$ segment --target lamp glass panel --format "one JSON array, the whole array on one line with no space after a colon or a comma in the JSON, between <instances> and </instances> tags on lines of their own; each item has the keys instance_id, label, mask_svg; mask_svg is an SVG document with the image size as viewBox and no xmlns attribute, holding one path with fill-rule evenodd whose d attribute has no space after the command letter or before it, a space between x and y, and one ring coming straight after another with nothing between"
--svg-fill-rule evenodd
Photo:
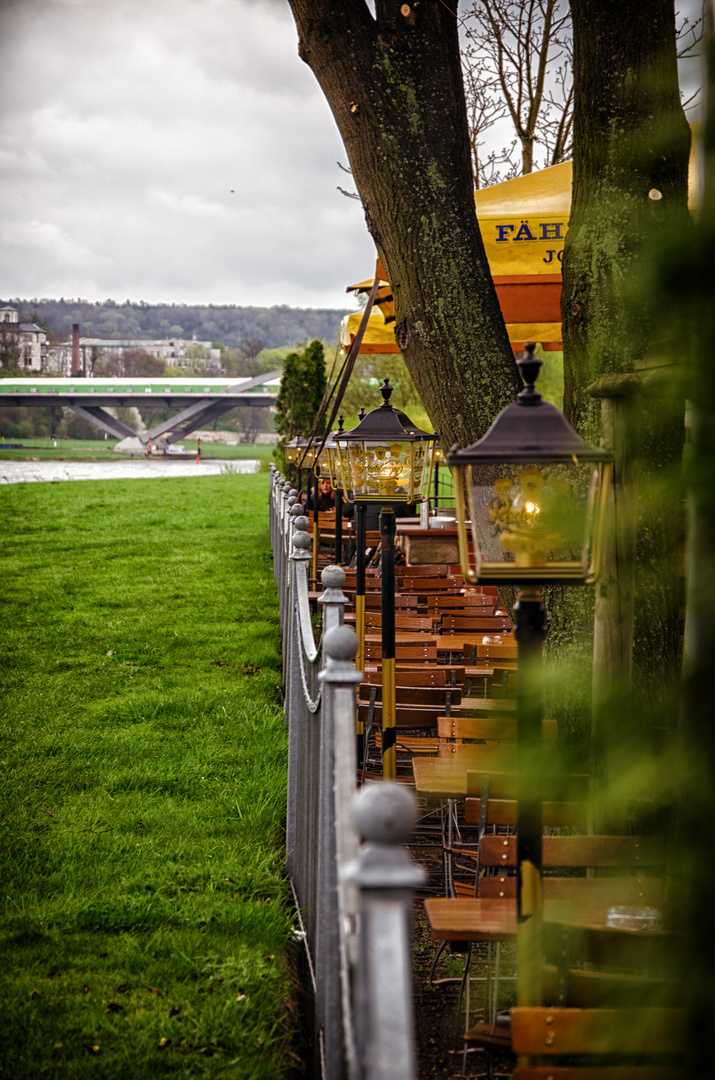
<instances>
[{"instance_id":1,"label":"lamp glass panel","mask_svg":"<svg viewBox=\"0 0 715 1080\"><path fill-rule=\"evenodd\" d=\"M429 473L429 443L404 441L376 442L360 440L347 444L347 453L352 489L357 499L369 501L413 502L421 499Z\"/></svg>"},{"instance_id":2,"label":"lamp glass panel","mask_svg":"<svg viewBox=\"0 0 715 1080\"><path fill-rule=\"evenodd\" d=\"M570 577L586 579L592 568L596 518L604 483L604 467L589 462L573 463L524 463L503 465L491 464L466 466L465 474L468 515L471 523L472 567L479 578L503 577L513 571L517 579L545 580Z\"/></svg>"}]
</instances>

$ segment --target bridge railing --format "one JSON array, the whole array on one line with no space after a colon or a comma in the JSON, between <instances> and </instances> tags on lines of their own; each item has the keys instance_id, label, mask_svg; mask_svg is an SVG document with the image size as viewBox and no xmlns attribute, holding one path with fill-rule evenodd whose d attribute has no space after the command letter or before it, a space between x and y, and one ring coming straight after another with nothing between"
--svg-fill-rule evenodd
<instances>
[{"instance_id":1,"label":"bridge railing","mask_svg":"<svg viewBox=\"0 0 715 1080\"><path fill-rule=\"evenodd\" d=\"M424 881L424 871L410 860L404 847L417 815L413 795L394 784L378 783L357 791L355 733L356 686L363 678L353 665L358 638L344 623L343 571L337 566L322 571L322 641L315 641L309 594L312 541L296 490L271 467L271 531L283 637L285 713L289 736L287 823L288 872L302 926L312 984L314 1048L324 1080L411 1080L415 1076L410 935L409 931L412 891Z\"/></svg>"}]
</instances>

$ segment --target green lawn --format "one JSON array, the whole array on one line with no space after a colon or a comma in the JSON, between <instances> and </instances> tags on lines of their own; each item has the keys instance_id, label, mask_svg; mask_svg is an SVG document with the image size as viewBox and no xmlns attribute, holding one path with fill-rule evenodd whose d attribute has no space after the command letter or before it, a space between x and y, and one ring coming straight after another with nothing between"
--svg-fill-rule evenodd
<instances>
[{"instance_id":1,"label":"green lawn","mask_svg":"<svg viewBox=\"0 0 715 1080\"><path fill-rule=\"evenodd\" d=\"M3 905L0 986L0 1076L11 1078L279 1077L288 1054L286 951L293 935L281 851L286 775L286 735L278 698L280 665L276 594L268 541L267 475L208 478L8 485L0 488L3 593L0 624L2 679L0 875Z\"/></svg>"}]
</instances>

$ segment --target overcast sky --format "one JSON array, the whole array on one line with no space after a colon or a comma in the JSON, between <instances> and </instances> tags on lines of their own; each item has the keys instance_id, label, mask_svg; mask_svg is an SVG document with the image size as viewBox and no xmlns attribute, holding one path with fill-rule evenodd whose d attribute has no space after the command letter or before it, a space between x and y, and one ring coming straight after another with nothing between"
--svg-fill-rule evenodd
<instances>
[{"instance_id":1,"label":"overcast sky","mask_svg":"<svg viewBox=\"0 0 715 1080\"><path fill-rule=\"evenodd\" d=\"M337 162L348 163L331 114L311 70L297 58L297 36L287 0L0 0L0 298L77 297L95 300L352 307L344 287L373 273L375 253L359 203L340 194L338 185L352 189L351 178L338 170ZM679 8L697 13L701 0L679 0Z\"/></svg>"},{"instance_id":2,"label":"overcast sky","mask_svg":"<svg viewBox=\"0 0 715 1080\"><path fill-rule=\"evenodd\" d=\"M347 162L334 121L311 70L297 58L297 32L286 0L0 0L0 298L67 297L200 303L353 307L344 287L373 273L375 253L359 203L340 194L337 185L353 190L350 179L335 164Z\"/></svg>"}]
</instances>

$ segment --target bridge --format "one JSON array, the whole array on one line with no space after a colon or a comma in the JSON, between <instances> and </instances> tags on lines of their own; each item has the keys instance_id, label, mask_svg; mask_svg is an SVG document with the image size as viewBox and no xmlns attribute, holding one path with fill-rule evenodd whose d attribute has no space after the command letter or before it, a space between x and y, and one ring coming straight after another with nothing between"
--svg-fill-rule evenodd
<instances>
[{"instance_id":1,"label":"bridge","mask_svg":"<svg viewBox=\"0 0 715 1080\"><path fill-rule=\"evenodd\" d=\"M252 378L243 379L219 378L119 378L97 379L78 377L8 378L0 380L0 406L68 407L92 424L118 438L137 438L146 446L150 438L158 448L178 441L238 406L263 407L274 406L279 389L281 372L275 371ZM174 407L180 409L175 415L142 432L137 432L107 409L136 406L159 408Z\"/></svg>"}]
</instances>

